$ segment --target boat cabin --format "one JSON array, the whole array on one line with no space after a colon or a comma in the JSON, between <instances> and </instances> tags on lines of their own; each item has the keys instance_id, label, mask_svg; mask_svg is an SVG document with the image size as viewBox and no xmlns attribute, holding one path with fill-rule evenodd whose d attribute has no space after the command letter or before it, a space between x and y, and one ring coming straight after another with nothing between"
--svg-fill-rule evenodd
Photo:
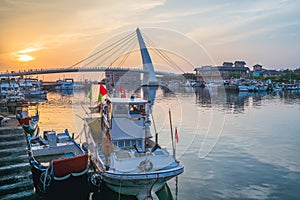
<instances>
[{"instance_id":1,"label":"boat cabin","mask_svg":"<svg viewBox=\"0 0 300 200\"><path fill-rule=\"evenodd\" d=\"M102 117L104 124L104 132L109 132L111 140L115 147L120 148L125 148L135 146L144 149L145 139L152 137L150 131L149 125L150 125L147 113L148 105L148 101L138 98L107 98L104 103L102 107Z\"/></svg>"},{"instance_id":2,"label":"boat cabin","mask_svg":"<svg viewBox=\"0 0 300 200\"><path fill-rule=\"evenodd\" d=\"M19 83L18 85L16 78L12 77L13 78L5 77L1 77L0 82L0 89L1 93L4 93L12 91L18 91L19 87Z\"/></svg>"}]
</instances>

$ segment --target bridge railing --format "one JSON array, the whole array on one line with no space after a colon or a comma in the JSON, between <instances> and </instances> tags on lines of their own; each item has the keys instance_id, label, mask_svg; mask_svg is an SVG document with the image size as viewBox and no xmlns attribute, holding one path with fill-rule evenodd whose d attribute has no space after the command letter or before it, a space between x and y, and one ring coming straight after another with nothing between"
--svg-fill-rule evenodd
<instances>
[{"instance_id":1,"label":"bridge railing","mask_svg":"<svg viewBox=\"0 0 300 200\"><path fill-rule=\"evenodd\" d=\"M81 72L85 72L106 71L131 71L136 72L145 73L145 70L135 67L116 67L118 68L112 67L103 67L99 66L97 67L91 67L71 68L56 68L38 69L34 69L22 70L7 72L9 71L4 72L0 72L0 77L8 76L12 76L31 75L43 74L60 73ZM176 75L175 73L165 72L159 71L155 71L156 74L163 75Z\"/></svg>"}]
</instances>

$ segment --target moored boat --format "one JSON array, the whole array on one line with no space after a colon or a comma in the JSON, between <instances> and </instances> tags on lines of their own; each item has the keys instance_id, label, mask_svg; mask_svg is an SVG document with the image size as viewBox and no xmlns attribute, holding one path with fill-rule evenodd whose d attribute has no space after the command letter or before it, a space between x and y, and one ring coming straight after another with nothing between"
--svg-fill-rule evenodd
<instances>
[{"instance_id":1,"label":"moored boat","mask_svg":"<svg viewBox=\"0 0 300 200\"><path fill-rule=\"evenodd\" d=\"M66 129L65 132L56 134L56 131L46 131L43 133L43 137L37 136L31 137L29 134L27 137L28 145L30 152L30 163L32 167L33 180L38 200L39 199L59 199L66 197L69 199L87 199L88 195L88 155L79 144L76 143L69 134Z\"/></svg>"},{"instance_id":2,"label":"moored boat","mask_svg":"<svg viewBox=\"0 0 300 200\"><path fill-rule=\"evenodd\" d=\"M168 180L184 172L184 166L176 160L169 153L166 148L161 148L157 141L152 140L152 135L150 130L149 109L148 101L136 98L107 98L101 107L100 117L91 118L93 117L86 118L86 126L88 129L90 140L88 146L91 154L91 158L96 168L101 174L103 182L112 190L121 194L135 196L139 199L146 199L148 198L157 199L156 192L162 188Z\"/></svg>"},{"instance_id":3,"label":"moored boat","mask_svg":"<svg viewBox=\"0 0 300 200\"><path fill-rule=\"evenodd\" d=\"M60 85L55 86L55 89L58 90L73 90L74 88L74 79L72 78L66 78L63 80L59 80L55 81Z\"/></svg>"},{"instance_id":4,"label":"moored boat","mask_svg":"<svg viewBox=\"0 0 300 200\"><path fill-rule=\"evenodd\" d=\"M19 79L19 84L21 89L25 96L26 97L30 98L34 97L43 98L45 99L47 94L47 92L42 89L42 86L41 81L35 78L26 78L22 79Z\"/></svg>"},{"instance_id":5,"label":"moored boat","mask_svg":"<svg viewBox=\"0 0 300 200\"><path fill-rule=\"evenodd\" d=\"M36 102L27 102L25 103L21 103L17 106L16 107L16 119L17 119L19 123L27 134L34 135L35 132L37 135L38 129L39 114L38 109L38 103Z\"/></svg>"},{"instance_id":6,"label":"moored boat","mask_svg":"<svg viewBox=\"0 0 300 200\"><path fill-rule=\"evenodd\" d=\"M238 85L239 92L249 92L249 87L245 85Z\"/></svg>"},{"instance_id":7,"label":"moored boat","mask_svg":"<svg viewBox=\"0 0 300 200\"><path fill-rule=\"evenodd\" d=\"M0 98L3 99L8 102L12 102L23 101L25 98L24 94L21 91L18 83L16 78L2 77L1 76L0 83Z\"/></svg>"}]
</instances>

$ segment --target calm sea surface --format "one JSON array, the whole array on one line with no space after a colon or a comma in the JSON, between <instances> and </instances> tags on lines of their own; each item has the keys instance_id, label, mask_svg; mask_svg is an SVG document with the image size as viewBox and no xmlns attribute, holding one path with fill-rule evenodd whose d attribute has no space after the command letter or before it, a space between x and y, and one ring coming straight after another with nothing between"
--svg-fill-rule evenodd
<instances>
[{"instance_id":1,"label":"calm sea surface","mask_svg":"<svg viewBox=\"0 0 300 200\"><path fill-rule=\"evenodd\" d=\"M169 109L172 116L173 128L178 127L179 141L176 145L176 157L185 167L184 173L179 176L177 182L175 178L167 183L172 192L174 199L279 199L300 199L300 110L300 92L264 93L227 93L219 91L204 89L194 90L193 88L175 87L168 90L159 88L156 93L153 109L154 122L158 133L161 146L165 146L172 153L170 134ZM60 92L48 92L48 101L41 103L39 107L40 115L40 131L51 130L62 131L67 128L77 137L78 142L83 142L85 138L82 132L82 117L87 115L88 108L97 98L98 85L93 85L93 102L88 99L88 91ZM128 89L127 93L129 97L133 92Z\"/></svg>"}]
</instances>

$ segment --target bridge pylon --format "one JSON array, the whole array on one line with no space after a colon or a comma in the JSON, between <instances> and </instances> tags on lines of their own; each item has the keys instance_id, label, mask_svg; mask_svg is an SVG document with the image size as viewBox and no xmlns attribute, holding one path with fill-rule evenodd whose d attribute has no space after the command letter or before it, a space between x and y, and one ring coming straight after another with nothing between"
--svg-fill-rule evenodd
<instances>
[{"instance_id":1,"label":"bridge pylon","mask_svg":"<svg viewBox=\"0 0 300 200\"><path fill-rule=\"evenodd\" d=\"M154 69L151 58L148 51L142 36L140 31L138 27L136 30L136 31L140 48L140 50L142 58L143 66L143 70L146 72L143 74L142 85L145 86L158 86L159 83L155 75Z\"/></svg>"}]
</instances>

